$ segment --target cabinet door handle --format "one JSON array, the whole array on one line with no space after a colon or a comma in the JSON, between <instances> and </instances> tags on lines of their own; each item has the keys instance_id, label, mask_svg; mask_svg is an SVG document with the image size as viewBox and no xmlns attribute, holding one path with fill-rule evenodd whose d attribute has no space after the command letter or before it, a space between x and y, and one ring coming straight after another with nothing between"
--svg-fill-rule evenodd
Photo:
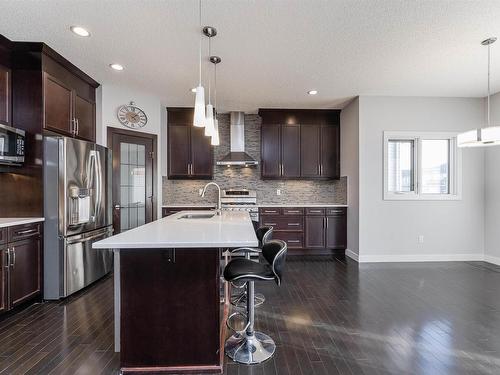
<instances>
[{"instance_id":1,"label":"cabinet door handle","mask_svg":"<svg viewBox=\"0 0 500 375\"><path fill-rule=\"evenodd\" d=\"M289 210L286 212L291 213L300 213L300 211L294 210Z\"/></svg>"},{"instance_id":2,"label":"cabinet door handle","mask_svg":"<svg viewBox=\"0 0 500 375\"><path fill-rule=\"evenodd\" d=\"M12 247L12 256L13 254L11 266L15 266L16 260L16 256L15 247Z\"/></svg>"},{"instance_id":3,"label":"cabinet door handle","mask_svg":"<svg viewBox=\"0 0 500 375\"><path fill-rule=\"evenodd\" d=\"M79 131L79 121L76 117L75 119L76 129L76 135L78 135Z\"/></svg>"},{"instance_id":4,"label":"cabinet door handle","mask_svg":"<svg viewBox=\"0 0 500 375\"><path fill-rule=\"evenodd\" d=\"M288 223L288 226L300 226L300 223Z\"/></svg>"},{"instance_id":5,"label":"cabinet door handle","mask_svg":"<svg viewBox=\"0 0 500 375\"><path fill-rule=\"evenodd\" d=\"M5 268L7 268L7 270L10 266L11 261L10 248L7 248L6 252L7 256L7 260Z\"/></svg>"},{"instance_id":6,"label":"cabinet door handle","mask_svg":"<svg viewBox=\"0 0 500 375\"><path fill-rule=\"evenodd\" d=\"M328 228L328 224L329 226L328 222L328 218L325 218L326 226L327 230Z\"/></svg>"},{"instance_id":7,"label":"cabinet door handle","mask_svg":"<svg viewBox=\"0 0 500 375\"><path fill-rule=\"evenodd\" d=\"M269 226L276 226L276 223L264 223L264 225Z\"/></svg>"},{"instance_id":8,"label":"cabinet door handle","mask_svg":"<svg viewBox=\"0 0 500 375\"><path fill-rule=\"evenodd\" d=\"M286 242L293 243L300 243L300 240L289 240Z\"/></svg>"},{"instance_id":9,"label":"cabinet door handle","mask_svg":"<svg viewBox=\"0 0 500 375\"><path fill-rule=\"evenodd\" d=\"M320 213L323 211L319 210L310 210L311 213Z\"/></svg>"},{"instance_id":10,"label":"cabinet door handle","mask_svg":"<svg viewBox=\"0 0 500 375\"><path fill-rule=\"evenodd\" d=\"M266 210L263 212L268 213L277 213L277 211L275 210Z\"/></svg>"},{"instance_id":11,"label":"cabinet door handle","mask_svg":"<svg viewBox=\"0 0 500 375\"><path fill-rule=\"evenodd\" d=\"M324 165L320 164L320 175L323 175L323 166Z\"/></svg>"},{"instance_id":12,"label":"cabinet door handle","mask_svg":"<svg viewBox=\"0 0 500 375\"><path fill-rule=\"evenodd\" d=\"M35 229L29 229L27 230L17 231L16 234L16 236L29 234L31 233L35 233L39 230Z\"/></svg>"}]
</instances>

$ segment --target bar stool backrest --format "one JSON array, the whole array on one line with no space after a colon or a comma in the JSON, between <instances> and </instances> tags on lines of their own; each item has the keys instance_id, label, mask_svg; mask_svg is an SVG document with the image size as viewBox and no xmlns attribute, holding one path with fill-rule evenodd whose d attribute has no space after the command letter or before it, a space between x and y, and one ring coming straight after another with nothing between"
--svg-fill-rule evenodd
<instances>
[{"instance_id":1,"label":"bar stool backrest","mask_svg":"<svg viewBox=\"0 0 500 375\"><path fill-rule=\"evenodd\" d=\"M271 226L261 226L263 227L259 227L256 231L256 235L259 241L259 247L262 248L262 246L272 239L273 231L273 227Z\"/></svg>"},{"instance_id":2,"label":"bar stool backrest","mask_svg":"<svg viewBox=\"0 0 500 375\"><path fill-rule=\"evenodd\" d=\"M272 266L272 270L275 276L275 281L277 285L281 285L282 276L286 260L287 248L287 243L281 240L271 240L265 244L262 248L262 254L268 263Z\"/></svg>"}]
</instances>

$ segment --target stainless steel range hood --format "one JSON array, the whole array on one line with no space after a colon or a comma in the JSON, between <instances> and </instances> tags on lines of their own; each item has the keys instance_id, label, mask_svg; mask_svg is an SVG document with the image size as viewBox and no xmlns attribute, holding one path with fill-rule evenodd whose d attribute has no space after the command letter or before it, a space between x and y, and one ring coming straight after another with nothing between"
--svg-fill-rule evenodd
<instances>
[{"instance_id":1,"label":"stainless steel range hood","mask_svg":"<svg viewBox=\"0 0 500 375\"><path fill-rule=\"evenodd\" d=\"M258 165L258 162L245 152L244 147L245 143L244 132L244 112L230 112L230 153L223 157L221 160L217 161L217 165L222 165L253 166Z\"/></svg>"}]
</instances>

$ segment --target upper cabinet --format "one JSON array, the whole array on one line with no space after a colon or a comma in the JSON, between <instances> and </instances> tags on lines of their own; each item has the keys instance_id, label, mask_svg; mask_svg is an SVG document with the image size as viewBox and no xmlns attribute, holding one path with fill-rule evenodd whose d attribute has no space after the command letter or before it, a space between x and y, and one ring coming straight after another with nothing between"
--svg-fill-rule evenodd
<instances>
[{"instance_id":1,"label":"upper cabinet","mask_svg":"<svg viewBox=\"0 0 500 375\"><path fill-rule=\"evenodd\" d=\"M171 179L211 179L213 176L213 148L210 142L210 137L204 136L204 128L197 128L192 125L193 113L193 108L168 108L168 177Z\"/></svg>"},{"instance_id":2,"label":"upper cabinet","mask_svg":"<svg viewBox=\"0 0 500 375\"><path fill-rule=\"evenodd\" d=\"M19 42L14 43L13 62L15 68L13 73L15 78L13 94L16 120L22 127L33 128L40 127L50 132L94 142L96 130L96 115L95 111L96 101L95 91L99 84L79 69L49 47L42 43L32 43Z\"/></svg>"},{"instance_id":3,"label":"upper cabinet","mask_svg":"<svg viewBox=\"0 0 500 375\"><path fill-rule=\"evenodd\" d=\"M260 109L258 114L262 117L261 140L261 170L263 179L340 179L340 110L304 110L282 109Z\"/></svg>"}]
</instances>

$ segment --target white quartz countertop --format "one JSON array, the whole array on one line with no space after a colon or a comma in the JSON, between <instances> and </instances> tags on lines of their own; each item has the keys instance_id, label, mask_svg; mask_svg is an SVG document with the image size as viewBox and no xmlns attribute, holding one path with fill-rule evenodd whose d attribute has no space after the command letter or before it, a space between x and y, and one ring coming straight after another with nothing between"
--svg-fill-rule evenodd
<instances>
[{"instance_id":1,"label":"white quartz countertop","mask_svg":"<svg viewBox=\"0 0 500 375\"><path fill-rule=\"evenodd\" d=\"M137 248L142 249L153 248L202 248L241 247L245 246L254 247L258 246L258 241L248 212L239 212L223 211L220 215L216 215L210 218L196 219L189 219L179 218L187 214L197 215L205 211L182 211L175 214L93 243L93 249L132 249Z\"/></svg>"},{"instance_id":2,"label":"white quartz countertop","mask_svg":"<svg viewBox=\"0 0 500 375\"><path fill-rule=\"evenodd\" d=\"M0 228L8 227L18 225L40 222L44 221L44 217L31 217L27 218L0 218Z\"/></svg>"}]
</instances>

